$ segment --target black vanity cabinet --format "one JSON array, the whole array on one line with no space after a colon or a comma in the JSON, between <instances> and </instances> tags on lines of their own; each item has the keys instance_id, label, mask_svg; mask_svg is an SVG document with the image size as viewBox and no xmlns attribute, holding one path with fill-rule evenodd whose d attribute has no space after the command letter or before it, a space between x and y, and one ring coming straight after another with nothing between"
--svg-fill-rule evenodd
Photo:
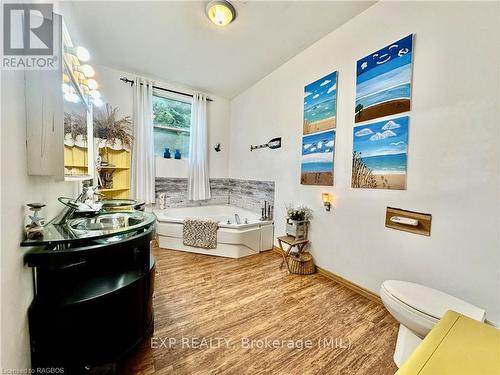
<instances>
[{"instance_id":1,"label":"black vanity cabinet","mask_svg":"<svg viewBox=\"0 0 500 375\"><path fill-rule=\"evenodd\" d=\"M153 317L152 300L154 285L155 262L150 252L150 243L153 238L154 224L135 232L122 236L72 242L63 246L37 248L28 252L25 258L27 265L33 268L35 297L28 311L32 358L32 368L65 367L65 373L80 373L83 369L117 362L153 331Z\"/></svg>"}]
</instances>

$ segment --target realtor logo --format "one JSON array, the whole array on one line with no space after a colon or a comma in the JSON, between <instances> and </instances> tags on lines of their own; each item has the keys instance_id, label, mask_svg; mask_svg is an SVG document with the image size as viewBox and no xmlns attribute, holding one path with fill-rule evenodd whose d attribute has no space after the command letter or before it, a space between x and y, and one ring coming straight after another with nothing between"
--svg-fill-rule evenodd
<instances>
[{"instance_id":1,"label":"realtor logo","mask_svg":"<svg viewBox=\"0 0 500 375\"><path fill-rule=\"evenodd\" d=\"M53 13L53 4L47 3L3 3L3 50L2 67L8 69L56 69L57 56L54 56L54 39L55 21Z\"/></svg>"}]
</instances>

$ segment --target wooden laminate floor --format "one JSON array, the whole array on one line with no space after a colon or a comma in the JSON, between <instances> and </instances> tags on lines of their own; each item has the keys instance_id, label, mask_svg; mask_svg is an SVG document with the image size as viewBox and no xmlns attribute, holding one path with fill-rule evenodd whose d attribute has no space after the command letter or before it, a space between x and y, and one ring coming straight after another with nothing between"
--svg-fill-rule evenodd
<instances>
[{"instance_id":1,"label":"wooden laminate floor","mask_svg":"<svg viewBox=\"0 0 500 375\"><path fill-rule=\"evenodd\" d=\"M398 327L396 322L383 307L318 274L306 276L288 275L286 271L278 269L282 257L272 251L239 259L222 258L162 249L154 249L157 265L154 306L155 316L155 330L151 340L147 340L117 369L123 374L341 374L393 374L397 369L392 359ZM307 346L310 339L312 348L299 348ZM255 340L251 348L249 340Z\"/></svg>"}]
</instances>

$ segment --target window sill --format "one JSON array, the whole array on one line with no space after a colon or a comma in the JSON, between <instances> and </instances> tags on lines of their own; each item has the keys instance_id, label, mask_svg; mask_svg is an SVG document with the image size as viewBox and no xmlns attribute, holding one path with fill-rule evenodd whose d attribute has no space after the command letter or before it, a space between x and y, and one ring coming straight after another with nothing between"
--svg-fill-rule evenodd
<instances>
[{"instance_id":1,"label":"window sill","mask_svg":"<svg viewBox=\"0 0 500 375\"><path fill-rule=\"evenodd\" d=\"M164 160L168 160L183 161L189 161L189 158L184 158L184 157L180 159L176 159L173 157L169 158L165 158L162 156L155 156L156 159Z\"/></svg>"}]
</instances>

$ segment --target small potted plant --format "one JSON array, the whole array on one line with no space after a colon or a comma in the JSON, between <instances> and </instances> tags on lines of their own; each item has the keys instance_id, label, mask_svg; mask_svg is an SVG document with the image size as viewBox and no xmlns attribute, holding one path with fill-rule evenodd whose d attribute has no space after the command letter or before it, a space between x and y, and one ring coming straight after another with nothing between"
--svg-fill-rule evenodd
<instances>
[{"instance_id":1,"label":"small potted plant","mask_svg":"<svg viewBox=\"0 0 500 375\"><path fill-rule=\"evenodd\" d=\"M302 206L294 207L291 205L287 207L287 212L286 231L287 235L293 236L297 239L307 239L309 221L312 217L312 210L306 206Z\"/></svg>"}]
</instances>

